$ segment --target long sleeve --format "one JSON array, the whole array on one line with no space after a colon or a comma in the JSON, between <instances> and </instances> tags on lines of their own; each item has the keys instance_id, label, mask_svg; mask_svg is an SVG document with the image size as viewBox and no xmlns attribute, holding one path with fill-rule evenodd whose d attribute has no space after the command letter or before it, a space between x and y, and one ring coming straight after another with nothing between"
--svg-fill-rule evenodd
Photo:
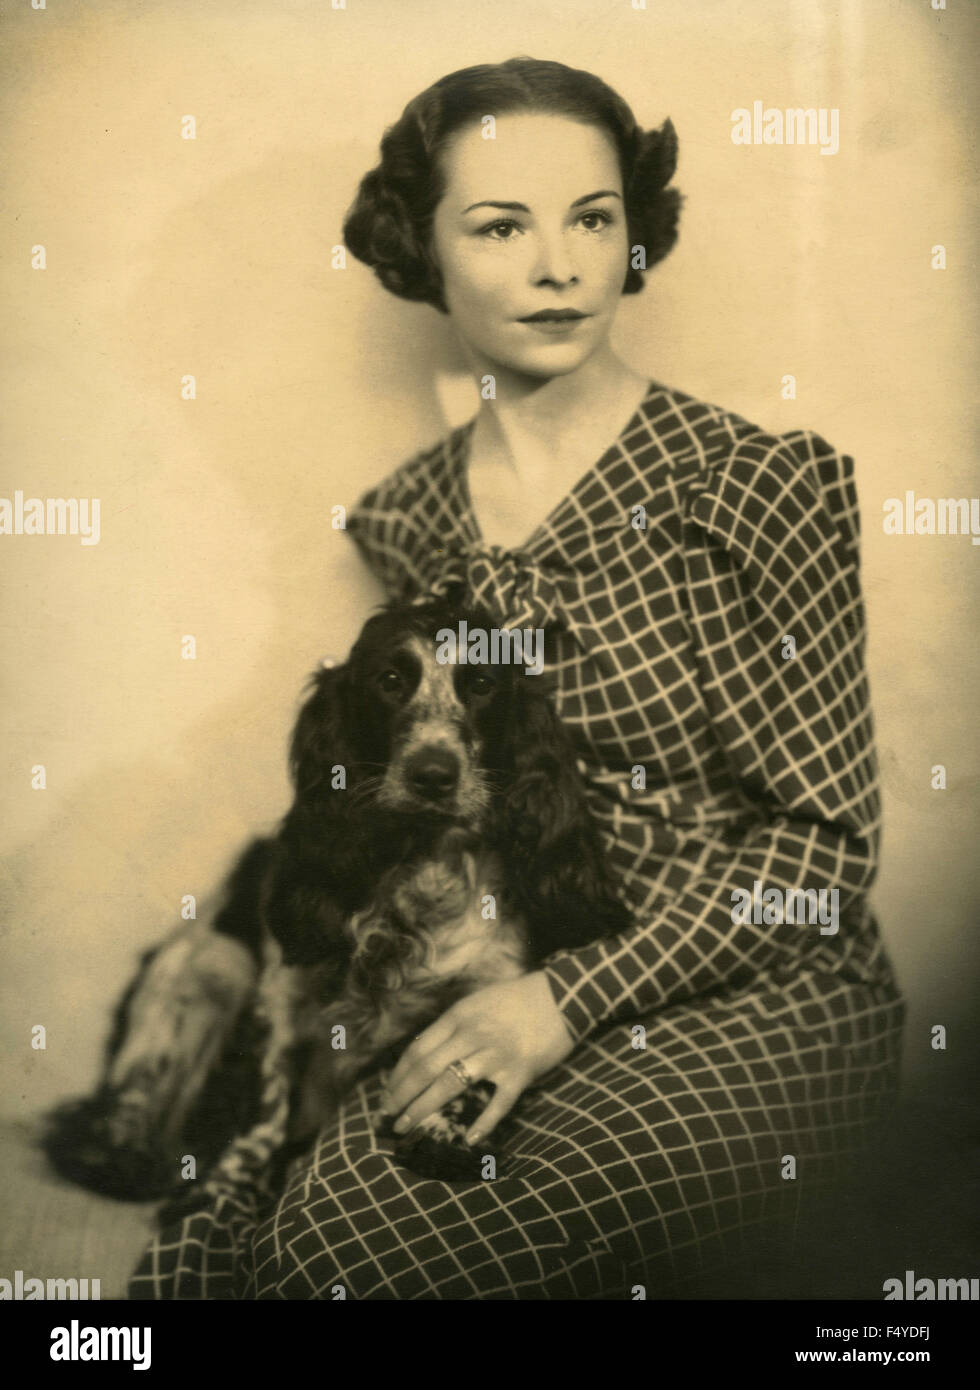
<instances>
[{"instance_id":1,"label":"long sleeve","mask_svg":"<svg viewBox=\"0 0 980 1390\"><path fill-rule=\"evenodd\" d=\"M879 800L872 723L864 664L864 615L858 574L857 511L852 462L811 432L798 431L779 439L767 435L741 442L721 468L696 476L683 503L684 578L690 630L699 684L712 729L747 805L758 813L749 830L652 917L614 939L549 956L543 967L568 1028L578 1040L600 1024L749 982L762 971L796 971L810 951L845 953L849 924L858 925L877 866ZM838 894L839 939L813 923L743 921L733 904L762 890L827 890L826 904Z\"/></svg>"},{"instance_id":2,"label":"long sleeve","mask_svg":"<svg viewBox=\"0 0 980 1390\"><path fill-rule=\"evenodd\" d=\"M422 577L415 560L420 547L418 527L412 514L413 492L403 479L404 470L400 470L360 496L348 510L346 528L348 536L354 540L363 558L384 589L386 598L392 600L413 598L422 585Z\"/></svg>"}]
</instances>

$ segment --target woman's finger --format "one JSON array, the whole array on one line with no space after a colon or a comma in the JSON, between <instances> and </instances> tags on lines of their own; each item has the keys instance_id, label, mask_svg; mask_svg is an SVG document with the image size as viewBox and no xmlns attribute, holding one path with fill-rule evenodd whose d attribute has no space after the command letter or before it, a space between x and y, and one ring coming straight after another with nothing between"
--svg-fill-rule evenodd
<instances>
[{"instance_id":1,"label":"woman's finger","mask_svg":"<svg viewBox=\"0 0 980 1390\"><path fill-rule=\"evenodd\" d=\"M460 1058L454 1056L449 1048L431 1083L411 1101L394 1126L396 1133L403 1133L439 1109L450 1100L465 1091L468 1086L449 1067L449 1061L462 1060L472 1081L492 1079L488 1074L493 1067L494 1055L490 1050L479 1051Z\"/></svg>"},{"instance_id":2,"label":"woman's finger","mask_svg":"<svg viewBox=\"0 0 980 1390\"><path fill-rule=\"evenodd\" d=\"M456 1032L458 1021L450 1009L422 1032L404 1052L388 1078L386 1093L382 1098L382 1109L388 1113L396 1113L438 1075L439 1068L432 1065L432 1057Z\"/></svg>"}]
</instances>

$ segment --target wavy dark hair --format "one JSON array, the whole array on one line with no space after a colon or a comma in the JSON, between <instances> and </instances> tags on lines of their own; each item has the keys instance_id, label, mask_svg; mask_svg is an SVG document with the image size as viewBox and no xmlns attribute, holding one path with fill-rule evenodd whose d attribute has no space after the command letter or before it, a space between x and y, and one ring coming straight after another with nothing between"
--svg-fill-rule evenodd
<instances>
[{"instance_id":1,"label":"wavy dark hair","mask_svg":"<svg viewBox=\"0 0 980 1390\"><path fill-rule=\"evenodd\" d=\"M343 240L352 254L372 268L384 287L399 297L428 304L448 314L440 271L430 249L434 212L445 192L445 179L439 155L455 132L490 113L539 112L560 115L604 129L615 142L620 164L630 247L643 246L647 270L664 258L675 244L682 196L677 189L667 187L677 165L677 135L669 118L657 129L643 131L626 102L597 75L555 62L519 56L497 64L478 64L446 75L410 101L398 121L385 130L380 147L380 163L364 176L343 224ZM635 294L645 286L645 271L627 265L622 293Z\"/></svg>"}]
</instances>

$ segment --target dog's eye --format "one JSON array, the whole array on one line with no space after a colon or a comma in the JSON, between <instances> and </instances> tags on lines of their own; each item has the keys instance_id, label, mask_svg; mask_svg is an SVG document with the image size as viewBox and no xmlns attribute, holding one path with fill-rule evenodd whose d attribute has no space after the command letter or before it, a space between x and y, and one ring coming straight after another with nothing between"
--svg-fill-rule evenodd
<instances>
[{"instance_id":1,"label":"dog's eye","mask_svg":"<svg viewBox=\"0 0 980 1390\"><path fill-rule=\"evenodd\" d=\"M393 693L399 691L402 687L403 682L400 674L396 671L392 669L386 671L379 676L379 683L381 690L387 693Z\"/></svg>"},{"instance_id":2,"label":"dog's eye","mask_svg":"<svg viewBox=\"0 0 980 1390\"><path fill-rule=\"evenodd\" d=\"M473 693L479 695L489 694L494 688L496 683L492 678L482 673L476 673L471 677L470 684L470 688Z\"/></svg>"}]
</instances>

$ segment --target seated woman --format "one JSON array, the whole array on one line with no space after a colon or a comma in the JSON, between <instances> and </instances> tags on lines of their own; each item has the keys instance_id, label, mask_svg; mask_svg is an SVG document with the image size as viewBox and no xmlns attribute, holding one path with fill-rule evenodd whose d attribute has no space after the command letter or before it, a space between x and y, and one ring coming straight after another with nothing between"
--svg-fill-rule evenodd
<instances>
[{"instance_id":1,"label":"seated woman","mask_svg":"<svg viewBox=\"0 0 980 1390\"><path fill-rule=\"evenodd\" d=\"M451 73L415 98L385 136L345 223L346 243L391 292L448 314L482 400L476 417L410 459L358 501L348 529L392 598L444 592L489 608L501 625L545 630L560 713L572 732L611 865L634 920L624 935L553 955L534 974L481 991L425 1029L404 1054L381 1097L379 1079L364 1080L267 1204L223 1201L158 1236L131 1282L135 1297L580 1298L667 1294L743 1252L745 1239L845 1174L896 1093L904 1008L867 896L875 873L880 810L866 675L853 462L808 429L778 435L636 372L613 352L609 334L623 294L635 294L675 241L680 195L668 186L677 160L673 126L643 132L623 100L594 75L549 62L518 58ZM479 1139L509 1114L511 1165L498 1179L458 1185L427 1180L398 1165L372 1120L380 1104L408 1128L464 1088L466 1077L494 1082L496 1094L469 1137Z\"/></svg>"}]
</instances>

